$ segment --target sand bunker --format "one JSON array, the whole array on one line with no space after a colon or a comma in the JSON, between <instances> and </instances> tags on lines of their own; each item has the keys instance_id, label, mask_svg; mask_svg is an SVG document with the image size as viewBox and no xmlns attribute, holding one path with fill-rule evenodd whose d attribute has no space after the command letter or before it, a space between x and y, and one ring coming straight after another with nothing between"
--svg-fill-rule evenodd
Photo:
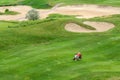
<instances>
[{"instance_id":1,"label":"sand bunker","mask_svg":"<svg viewBox=\"0 0 120 80\"><path fill-rule=\"evenodd\" d=\"M106 16L116 14L120 14L120 8L118 7L104 6L90 5L75 5L71 6L67 6L57 7L53 9L49 10L43 10L39 11L41 12L41 16L40 14L41 18L45 18L50 14L54 14L52 13L56 14L71 15L77 16L75 17L78 18L91 18L95 17Z\"/></svg>"},{"instance_id":2,"label":"sand bunker","mask_svg":"<svg viewBox=\"0 0 120 80\"><path fill-rule=\"evenodd\" d=\"M48 17L49 14L55 14L55 13L59 14L68 15L73 15L77 17L75 18L91 18L95 17L106 16L116 14L120 14L120 8L116 7L112 7L108 6L104 7L106 6L89 5L75 5L71 6L65 6L59 7L61 6L56 6L51 9L36 9L38 12L39 10L40 18L44 18ZM6 7L0 7L0 12L2 12L6 9L10 9L9 10L18 12L21 14L13 15L0 15L0 20L19 20L17 21L26 20L25 17L26 13L33 8L29 6L8 6Z\"/></svg>"},{"instance_id":3,"label":"sand bunker","mask_svg":"<svg viewBox=\"0 0 120 80\"><path fill-rule=\"evenodd\" d=\"M21 14L13 15L0 15L0 20L18 20L19 21L26 20L25 17L26 13L33 8L29 7L30 6L7 6L5 7L0 7L0 12L4 12L6 10L4 9L9 9L11 11L19 12Z\"/></svg>"},{"instance_id":4,"label":"sand bunker","mask_svg":"<svg viewBox=\"0 0 120 80\"><path fill-rule=\"evenodd\" d=\"M96 22L86 21L83 23L91 26L97 29L95 30L90 30L78 25L78 24L73 23L69 23L65 25L65 29L68 31L75 32L82 32L86 33L93 32L103 32L111 29L115 26L113 24L105 22Z\"/></svg>"}]
</instances>

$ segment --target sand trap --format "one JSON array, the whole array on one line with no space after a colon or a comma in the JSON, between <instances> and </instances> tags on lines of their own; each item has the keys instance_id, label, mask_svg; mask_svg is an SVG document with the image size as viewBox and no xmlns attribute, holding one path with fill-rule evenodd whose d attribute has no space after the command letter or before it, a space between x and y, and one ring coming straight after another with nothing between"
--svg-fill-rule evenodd
<instances>
[{"instance_id":1,"label":"sand trap","mask_svg":"<svg viewBox=\"0 0 120 80\"><path fill-rule=\"evenodd\" d=\"M58 14L69 15L73 15L77 17L75 18L89 18L98 17L111 15L116 14L120 14L120 8L118 7L105 6L91 5L74 5L72 6L68 6L56 7L55 9L47 10L41 10L41 18L45 18L50 14L54 14L52 13L56 14L54 13Z\"/></svg>"},{"instance_id":2,"label":"sand trap","mask_svg":"<svg viewBox=\"0 0 120 80\"><path fill-rule=\"evenodd\" d=\"M111 29L115 26L113 24L105 22L94 22L86 21L83 23L91 26L97 29L95 30L90 30L78 25L78 24L73 23L69 23L65 25L65 29L68 31L75 32L82 32L86 33L93 32L103 32Z\"/></svg>"},{"instance_id":3,"label":"sand trap","mask_svg":"<svg viewBox=\"0 0 120 80\"><path fill-rule=\"evenodd\" d=\"M120 14L120 8L118 7L103 6L91 5L79 5L67 6L63 6L61 7L57 5L58 6L56 6L51 9L37 9L35 10L39 11L40 16L41 18L45 18L48 17L49 14L55 14L55 13L59 14L68 15L73 15L77 17L75 18L91 18L95 17L106 16L116 14ZM8 6L6 7L0 7L0 12L2 12L6 9L10 9L9 10L18 12L21 14L13 15L0 15L0 20L16 20L20 21L22 20L26 20L25 17L26 13L33 8L29 6Z\"/></svg>"},{"instance_id":4,"label":"sand trap","mask_svg":"<svg viewBox=\"0 0 120 80\"><path fill-rule=\"evenodd\" d=\"M5 7L0 7L0 12L4 12L6 10L4 9L9 9L11 11L19 12L21 14L13 15L0 15L0 20L18 20L19 21L26 20L25 17L26 13L30 10L33 9L29 6L7 6Z\"/></svg>"}]
</instances>

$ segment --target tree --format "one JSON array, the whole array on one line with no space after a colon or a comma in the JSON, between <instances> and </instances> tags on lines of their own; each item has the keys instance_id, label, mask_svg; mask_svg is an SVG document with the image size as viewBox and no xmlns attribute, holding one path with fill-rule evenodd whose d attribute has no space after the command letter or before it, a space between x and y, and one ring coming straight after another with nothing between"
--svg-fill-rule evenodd
<instances>
[{"instance_id":1,"label":"tree","mask_svg":"<svg viewBox=\"0 0 120 80\"><path fill-rule=\"evenodd\" d=\"M31 9L33 10L28 11L26 15L26 18L29 20L35 20L39 19L39 16L38 11L34 10L36 9Z\"/></svg>"}]
</instances>

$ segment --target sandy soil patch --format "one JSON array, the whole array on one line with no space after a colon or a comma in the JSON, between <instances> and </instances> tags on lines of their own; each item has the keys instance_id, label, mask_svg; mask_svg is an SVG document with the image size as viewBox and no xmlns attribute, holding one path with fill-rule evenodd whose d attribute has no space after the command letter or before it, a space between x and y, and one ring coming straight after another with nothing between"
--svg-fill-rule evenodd
<instances>
[{"instance_id":1,"label":"sandy soil patch","mask_svg":"<svg viewBox=\"0 0 120 80\"><path fill-rule=\"evenodd\" d=\"M65 25L65 29L68 31L75 32L89 32L90 30L83 27L77 24L73 23L69 23Z\"/></svg>"},{"instance_id":2,"label":"sandy soil patch","mask_svg":"<svg viewBox=\"0 0 120 80\"><path fill-rule=\"evenodd\" d=\"M13 15L0 15L0 20L20 20L18 21L26 20L25 17L26 13L33 8L29 6L7 6L5 7L0 7L0 12L4 12L6 10L4 9L9 9L11 11L19 12L21 14Z\"/></svg>"},{"instance_id":3,"label":"sandy soil patch","mask_svg":"<svg viewBox=\"0 0 120 80\"><path fill-rule=\"evenodd\" d=\"M59 14L68 15L73 15L77 17L75 18L91 18L95 17L106 16L116 14L120 14L120 9L119 7L115 7L105 6L107 7L103 6L91 5L75 5L71 6L56 6L51 9L36 9L38 12L39 10L40 18L44 18L48 17L49 14L55 14L55 13ZM22 6L14 6L0 7L0 12L2 12L6 9L10 9L9 10L18 12L21 14L15 15L0 15L0 20L17 20L21 21L22 20L26 20L25 17L26 13L33 8L29 6L24 6L20 5Z\"/></svg>"},{"instance_id":4,"label":"sandy soil patch","mask_svg":"<svg viewBox=\"0 0 120 80\"><path fill-rule=\"evenodd\" d=\"M98 17L111 15L116 14L120 14L120 8L118 7L104 6L90 5L74 5L72 6L67 6L57 7L51 10L41 10L41 18L45 18L50 14L56 13L58 14L69 15L73 15L77 17L75 18L89 18Z\"/></svg>"},{"instance_id":5,"label":"sandy soil patch","mask_svg":"<svg viewBox=\"0 0 120 80\"><path fill-rule=\"evenodd\" d=\"M111 29L115 26L111 23L103 22L96 22L86 21L83 23L91 26L97 29L95 30L90 30L78 25L78 24L73 23L69 23L65 25L65 29L68 31L75 32L82 32L86 33L93 32L103 32Z\"/></svg>"}]
</instances>

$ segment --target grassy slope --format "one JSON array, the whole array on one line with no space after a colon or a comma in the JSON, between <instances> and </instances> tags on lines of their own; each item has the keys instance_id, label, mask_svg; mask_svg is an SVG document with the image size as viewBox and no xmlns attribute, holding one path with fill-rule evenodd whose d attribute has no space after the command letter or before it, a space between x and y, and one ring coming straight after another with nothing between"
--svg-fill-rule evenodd
<instances>
[{"instance_id":1,"label":"grassy slope","mask_svg":"<svg viewBox=\"0 0 120 80\"><path fill-rule=\"evenodd\" d=\"M119 50L120 45L120 33L119 35L120 29L119 24L120 18L119 20L120 15L117 15L112 17L106 18L95 18L90 20L99 21L113 22L116 26L115 28L107 32L101 33L91 33L87 34L79 33L74 33L68 32L64 30L64 25L66 21L66 19L58 19L46 22L36 24L31 26L15 28L7 28L6 25L15 25L18 23L14 23L2 22L0 24L0 28L2 28L5 26L4 30L0 30L0 48L0 80L32 80L84 80L105 80L110 78L113 79L117 80L120 76L120 64L120 58L119 60L120 54L119 55L120 49ZM72 59L76 51L81 51L83 55L83 57L82 61L74 62Z\"/></svg>"},{"instance_id":2,"label":"grassy slope","mask_svg":"<svg viewBox=\"0 0 120 80\"><path fill-rule=\"evenodd\" d=\"M119 46L120 48L120 22L120 18L119 20L120 15L119 15L107 18L98 18L92 19L90 20L99 21L113 22L116 26L115 28L107 32L103 33L95 33L87 34L73 33L65 31L63 25L66 21L65 19L57 20L50 21L36 24L31 26L14 28L9 28L6 26L13 26L18 24L19 23L1 22L0 23L0 80L32 80L30 79L37 80L108 80L106 79L116 80L120 78L120 61L119 57L120 57L119 51L120 52ZM119 0L73 0L61 0L48 0L50 1L45 0L41 3L44 5L39 5L39 1L41 1L42 0L35 1L37 0L32 0L32 3L26 2L30 0L26 0L24 4L31 5L37 8L48 8L47 4L53 5L60 2L64 2L67 4L85 3L104 4L110 5L119 6L120 2ZM78 62L71 61L75 52L80 51L81 51L83 55L83 60ZM14 0L6 0L2 1L0 0L0 4L4 4L2 2L5 4L14 4Z\"/></svg>"}]
</instances>

